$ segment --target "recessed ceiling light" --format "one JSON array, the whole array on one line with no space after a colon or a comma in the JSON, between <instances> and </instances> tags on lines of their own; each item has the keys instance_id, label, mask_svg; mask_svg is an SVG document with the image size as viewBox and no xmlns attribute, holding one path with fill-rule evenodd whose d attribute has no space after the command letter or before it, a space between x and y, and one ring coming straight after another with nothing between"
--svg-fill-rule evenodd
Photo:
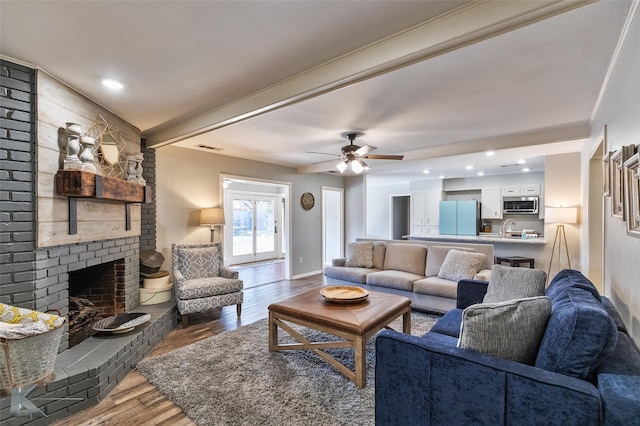
<instances>
[{"instance_id":1,"label":"recessed ceiling light","mask_svg":"<svg viewBox=\"0 0 640 426\"><path fill-rule=\"evenodd\" d=\"M424 169L426 170L423 170L424 175L425 174L428 174L432 171L428 169Z\"/></svg>"},{"instance_id":2,"label":"recessed ceiling light","mask_svg":"<svg viewBox=\"0 0 640 426\"><path fill-rule=\"evenodd\" d=\"M467 167L466 165L466 170L472 170L474 167L472 165L468 165Z\"/></svg>"},{"instance_id":3,"label":"recessed ceiling light","mask_svg":"<svg viewBox=\"0 0 640 426\"><path fill-rule=\"evenodd\" d=\"M523 159L519 160L515 163L519 164L523 164L527 161Z\"/></svg>"},{"instance_id":4,"label":"recessed ceiling light","mask_svg":"<svg viewBox=\"0 0 640 426\"><path fill-rule=\"evenodd\" d=\"M524 172L529 172L530 170L530 168L526 167L521 170Z\"/></svg>"},{"instance_id":5,"label":"recessed ceiling light","mask_svg":"<svg viewBox=\"0 0 640 426\"><path fill-rule=\"evenodd\" d=\"M480 171L482 172L478 172L477 175L480 176L484 176L484 172Z\"/></svg>"},{"instance_id":6,"label":"recessed ceiling light","mask_svg":"<svg viewBox=\"0 0 640 426\"><path fill-rule=\"evenodd\" d=\"M488 151L485 153L487 156L491 156L495 155L495 152L494 151Z\"/></svg>"},{"instance_id":7,"label":"recessed ceiling light","mask_svg":"<svg viewBox=\"0 0 640 426\"><path fill-rule=\"evenodd\" d=\"M443 179L447 176L443 175L440 175L439 178L441 179Z\"/></svg>"},{"instance_id":8,"label":"recessed ceiling light","mask_svg":"<svg viewBox=\"0 0 640 426\"><path fill-rule=\"evenodd\" d=\"M102 79L102 84L108 88L114 90L119 90L123 88L123 84L115 80L108 79L104 79L103 81Z\"/></svg>"}]
</instances>

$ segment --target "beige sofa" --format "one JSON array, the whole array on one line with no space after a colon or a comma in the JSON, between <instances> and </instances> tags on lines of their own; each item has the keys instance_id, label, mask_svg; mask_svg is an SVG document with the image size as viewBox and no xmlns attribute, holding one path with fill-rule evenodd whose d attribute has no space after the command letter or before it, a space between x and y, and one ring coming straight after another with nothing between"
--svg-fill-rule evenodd
<instances>
[{"instance_id":1,"label":"beige sofa","mask_svg":"<svg viewBox=\"0 0 640 426\"><path fill-rule=\"evenodd\" d=\"M474 279L488 281L494 261L493 246L486 244L471 244L423 241L376 240L359 239L347 246L347 257L343 258L333 259L332 264L324 269L327 284L336 285L357 285L374 290L404 295L412 299L413 309L443 313L456 307L457 285L459 279ZM371 259L368 258L367 247L371 247ZM455 251L449 255L450 250Z\"/></svg>"}]
</instances>

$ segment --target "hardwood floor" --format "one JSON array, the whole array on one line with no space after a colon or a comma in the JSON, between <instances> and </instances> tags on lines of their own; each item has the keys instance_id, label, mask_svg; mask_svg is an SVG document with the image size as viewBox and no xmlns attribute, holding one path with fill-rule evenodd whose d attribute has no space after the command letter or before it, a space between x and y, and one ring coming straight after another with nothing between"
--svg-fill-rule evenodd
<instances>
[{"instance_id":1,"label":"hardwood floor","mask_svg":"<svg viewBox=\"0 0 640 426\"><path fill-rule=\"evenodd\" d=\"M285 260L277 262L261 263L249 266L239 265L230 267L232 269L237 270L239 274L239 279L243 280L245 289L254 287L256 286L283 280L285 277Z\"/></svg>"},{"instance_id":2,"label":"hardwood floor","mask_svg":"<svg viewBox=\"0 0 640 426\"><path fill-rule=\"evenodd\" d=\"M52 425L59 426L92 425L165 425L169 426L196 425L177 406L163 396L157 389L134 369L116 387L108 396L97 405L80 413L63 419ZM246 325L267 317L267 308L269 304L323 284L322 274L292 281L285 280L273 283L247 288L244 292L244 300L241 319L237 319L235 306L229 306L222 309L189 316L189 326L185 329L177 328L155 347L148 357L154 357L214 335Z\"/></svg>"}]
</instances>

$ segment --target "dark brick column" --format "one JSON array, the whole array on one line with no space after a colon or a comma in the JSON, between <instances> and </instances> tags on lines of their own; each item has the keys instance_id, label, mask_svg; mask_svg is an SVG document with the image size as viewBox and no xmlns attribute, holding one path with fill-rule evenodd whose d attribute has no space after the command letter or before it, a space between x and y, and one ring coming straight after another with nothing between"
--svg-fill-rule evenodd
<instances>
[{"instance_id":1,"label":"dark brick column","mask_svg":"<svg viewBox=\"0 0 640 426\"><path fill-rule=\"evenodd\" d=\"M0 302L15 304L35 309L34 285L35 273L35 170L35 116L35 71L0 59Z\"/></svg>"},{"instance_id":2,"label":"dark brick column","mask_svg":"<svg viewBox=\"0 0 640 426\"><path fill-rule=\"evenodd\" d=\"M141 150L144 156L143 165L143 177L150 188L152 192L152 202L142 204L141 211L141 225L140 250L149 250L156 249L156 162L155 149L146 147L144 138L141 142Z\"/></svg>"}]
</instances>

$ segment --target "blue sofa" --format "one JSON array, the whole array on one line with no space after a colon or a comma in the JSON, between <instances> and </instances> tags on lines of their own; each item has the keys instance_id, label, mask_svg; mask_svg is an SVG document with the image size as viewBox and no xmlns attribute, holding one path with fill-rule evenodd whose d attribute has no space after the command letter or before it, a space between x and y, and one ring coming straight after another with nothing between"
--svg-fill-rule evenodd
<instances>
[{"instance_id":1,"label":"blue sofa","mask_svg":"<svg viewBox=\"0 0 640 426\"><path fill-rule=\"evenodd\" d=\"M457 347L464 307L481 302L487 289L488 282L464 280L459 283L457 308L447 313L422 337L412 336L389 330L381 331L376 340L375 409L376 425L546 425L640 425L640 352L630 337L619 315L609 300L601 296L591 282L578 271L564 270L556 275L544 293L551 299L551 313L537 355L535 365L528 365Z\"/></svg>"}]
</instances>

